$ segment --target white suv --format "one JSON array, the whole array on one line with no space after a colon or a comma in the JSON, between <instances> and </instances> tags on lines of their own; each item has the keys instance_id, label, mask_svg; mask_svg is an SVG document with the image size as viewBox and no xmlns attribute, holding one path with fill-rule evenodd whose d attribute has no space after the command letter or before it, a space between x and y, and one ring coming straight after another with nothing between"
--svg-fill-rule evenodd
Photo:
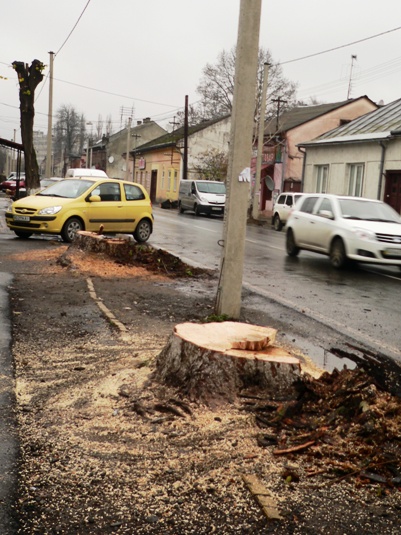
<instances>
[{"instance_id":1,"label":"white suv","mask_svg":"<svg viewBox=\"0 0 401 535\"><path fill-rule=\"evenodd\" d=\"M272 224L277 231L281 231L283 227L286 223L290 212L298 199L302 196L302 193L284 192L279 195L274 205L272 215Z\"/></svg>"}]
</instances>

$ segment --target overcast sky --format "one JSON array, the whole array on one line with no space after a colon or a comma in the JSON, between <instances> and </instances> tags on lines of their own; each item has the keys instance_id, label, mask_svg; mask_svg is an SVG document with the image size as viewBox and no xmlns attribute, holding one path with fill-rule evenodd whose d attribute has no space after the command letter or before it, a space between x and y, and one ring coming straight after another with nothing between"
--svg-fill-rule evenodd
<instances>
[{"instance_id":1,"label":"overcast sky","mask_svg":"<svg viewBox=\"0 0 401 535\"><path fill-rule=\"evenodd\" d=\"M30 63L36 58L49 66L49 51L56 52L54 63L53 115L61 105L71 105L89 121L95 124L101 114L104 121L111 115L114 132L123 128L133 108L133 121L150 117L163 126L173 121L175 113L183 107L186 94L192 104L199 99L196 89L206 63L215 63L220 52L236 45L240 0L63 0L14 0L8 3L1 16L0 53L0 138L13 139L16 128L16 140L20 142L19 127L19 106L17 76L10 65L15 60ZM376 102L383 100L386 104L401 97L401 28L401 0L364 0L282 0L278 2L262 0L262 14L260 26L260 45L270 50L274 60L282 63L285 77L298 84L298 98L305 100L315 96L320 102L338 102L347 98L352 55L357 56L353 68L351 98L366 95ZM36 92L36 106L35 129L47 132L48 94L48 80L39 85ZM344 45L378 35L383 34L350 46ZM343 47L328 53L314 55L336 47ZM309 59L298 59L310 55Z\"/></svg>"}]
</instances>

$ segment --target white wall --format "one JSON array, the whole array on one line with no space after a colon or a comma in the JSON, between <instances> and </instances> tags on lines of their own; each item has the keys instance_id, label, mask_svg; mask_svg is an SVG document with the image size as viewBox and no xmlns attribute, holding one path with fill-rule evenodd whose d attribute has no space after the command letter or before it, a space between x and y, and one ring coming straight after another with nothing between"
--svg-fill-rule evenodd
<instances>
[{"instance_id":1,"label":"white wall","mask_svg":"<svg viewBox=\"0 0 401 535\"><path fill-rule=\"evenodd\" d=\"M339 145L335 145L324 147L311 147L307 149L307 154L304 178L303 192L316 192L316 165L329 165L328 193L340 194L348 194L349 164L364 163L363 196L376 199L378 190L381 156L382 158L382 146L377 142L369 143L358 143ZM384 171L388 170L401 168L401 142L397 140L392 140L387 151L385 160ZM398 160L395 158L398 154Z\"/></svg>"}]
</instances>

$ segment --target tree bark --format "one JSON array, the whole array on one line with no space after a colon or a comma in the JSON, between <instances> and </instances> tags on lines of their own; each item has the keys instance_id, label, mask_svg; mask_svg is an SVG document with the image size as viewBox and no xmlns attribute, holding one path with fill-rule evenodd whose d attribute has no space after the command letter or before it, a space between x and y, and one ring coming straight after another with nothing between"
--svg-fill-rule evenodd
<instances>
[{"instance_id":1,"label":"tree bark","mask_svg":"<svg viewBox=\"0 0 401 535\"><path fill-rule=\"evenodd\" d=\"M270 328L234 322L223 322L203 324L184 323L177 325L167 345L157 357L154 380L177 388L192 401L196 401L212 406L235 402L239 395L256 395L273 397L293 394L292 385L300 373L300 361L286 351L274 344L276 331ZM246 349L237 349L242 346Z\"/></svg>"},{"instance_id":2,"label":"tree bark","mask_svg":"<svg viewBox=\"0 0 401 535\"><path fill-rule=\"evenodd\" d=\"M25 158L25 173L26 187L27 191L38 189L40 185L39 167L37 162L36 153L33 144L33 137L34 117L35 113L34 106L35 90L39 83L43 80L43 76L42 72L44 68L43 63L35 59L30 66L22 62L14 61L12 65L18 76L19 85L20 113L21 135Z\"/></svg>"}]
</instances>

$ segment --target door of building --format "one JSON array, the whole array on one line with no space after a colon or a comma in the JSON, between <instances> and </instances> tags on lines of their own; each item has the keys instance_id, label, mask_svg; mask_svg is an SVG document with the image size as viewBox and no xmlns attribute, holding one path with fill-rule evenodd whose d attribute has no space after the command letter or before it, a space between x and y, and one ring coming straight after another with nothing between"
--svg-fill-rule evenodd
<instances>
[{"instance_id":1,"label":"door of building","mask_svg":"<svg viewBox=\"0 0 401 535\"><path fill-rule=\"evenodd\" d=\"M156 199L157 189L157 170L152 170L151 173L150 195L150 200L154 203Z\"/></svg>"},{"instance_id":2,"label":"door of building","mask_svg":"<svg viewBox=\"0 0 401 535\"><path fill-rule=\"evenodd\" d=\"M397 213L401 213L401 171L387 171L386 175L385 190L384 197L384 201L397 211Z\"/></svg>"}]
</instances>

